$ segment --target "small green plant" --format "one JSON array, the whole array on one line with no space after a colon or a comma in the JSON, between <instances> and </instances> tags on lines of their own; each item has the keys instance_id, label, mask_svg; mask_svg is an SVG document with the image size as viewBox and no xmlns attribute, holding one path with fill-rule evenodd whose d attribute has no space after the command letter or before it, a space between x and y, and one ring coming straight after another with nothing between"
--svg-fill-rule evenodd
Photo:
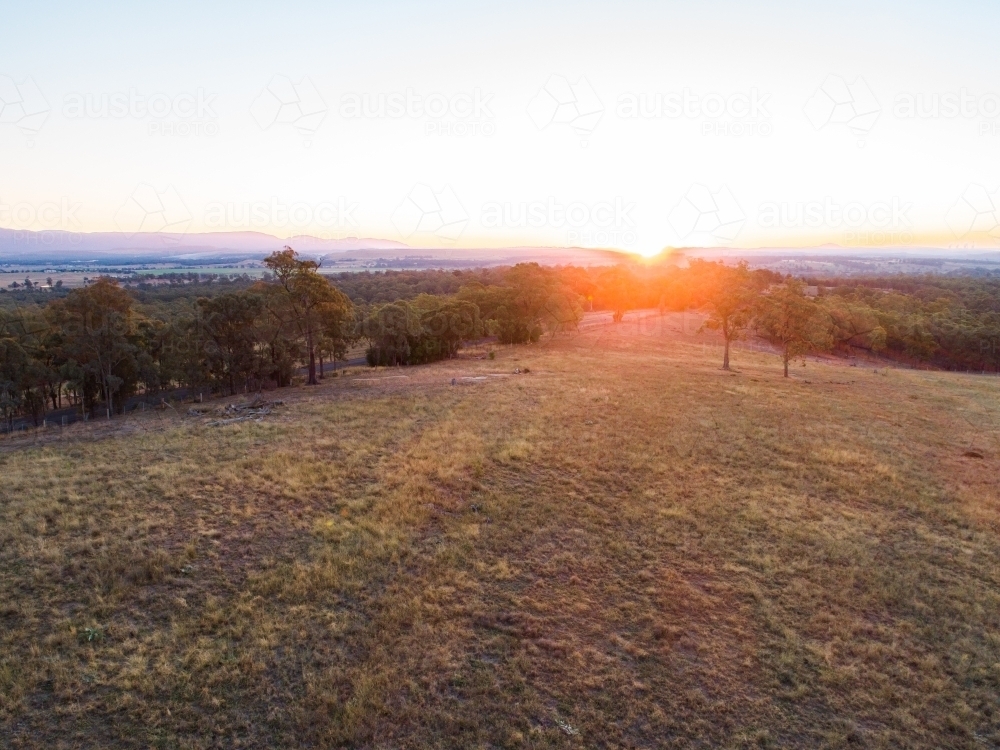
<instances>
[{"instance_id":1,"label":"small green plant","mask_svg":"<svg viewBox=\"0 0 1000 750\"><path fill-rule=\"evenodd\" d=\"M94 643L103 640L105 634L103 628L99 626L95 627L86 627L81 631L80 636L81 641L88 643Z\"/></svg>"}]
</instances>

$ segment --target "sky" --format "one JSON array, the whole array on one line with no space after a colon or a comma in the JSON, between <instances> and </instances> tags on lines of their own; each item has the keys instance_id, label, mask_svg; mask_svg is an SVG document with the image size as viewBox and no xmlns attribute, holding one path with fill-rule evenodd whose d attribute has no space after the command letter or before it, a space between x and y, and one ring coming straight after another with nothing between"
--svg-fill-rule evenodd
<instances>
[{"instance_id":1,"label":"sky","mask_svg":"<svg viewBox=\"0 0 1000 750\"><path fill-rule=\"evenodd\" d=\"M150 232L262 231L284 238L304 233L326 238L375 237L422 247L506 247L522 245L610 247L649 255L665 247L800 247L804 246L990 248L1000 247L1000 87L995 32L1000 26L1000 2L510 2L375 2L361 3L4 3L0 40L0 227L31 230Z\"/></svg>"}]
</instances>

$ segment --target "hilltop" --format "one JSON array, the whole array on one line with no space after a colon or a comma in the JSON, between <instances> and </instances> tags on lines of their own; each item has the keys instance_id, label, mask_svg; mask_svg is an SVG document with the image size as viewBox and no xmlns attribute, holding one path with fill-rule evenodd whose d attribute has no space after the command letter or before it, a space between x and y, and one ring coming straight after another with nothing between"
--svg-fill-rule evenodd
<instances>
[{"instance_id":1,"label":"hilltop","mask_svg":"<svg viewBox=\"0 0 1000 750\"><path fill-rule=\"evenodd\" d=\"M461 357L419 367L364 370L272 394L284 401L258 420L221 424L216 409L239 398L130 417L0 440L0 733L9 747L652 747L982 747L1000 743L996 698L1000 682L1000 503L996 483L1000 381L996 377L902 369L811 358L784 380L778 357L756 345L734 348L732 373L721 372L719 342L683 315L629 316L619 325L588 315L579 332L524 346L464 350Z\"/></svg>"}]
</instances>

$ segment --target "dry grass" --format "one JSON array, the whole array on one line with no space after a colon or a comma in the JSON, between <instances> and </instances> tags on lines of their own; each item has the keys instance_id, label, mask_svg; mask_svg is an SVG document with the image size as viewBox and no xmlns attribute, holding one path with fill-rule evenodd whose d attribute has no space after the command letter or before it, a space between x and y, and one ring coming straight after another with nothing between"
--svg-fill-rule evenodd
<instances>
[{"instance_id":1,"label":"dry grass","mask_svg":"<svg viewBox=\"0 0 1000 750\"><path fill-rule=\"evenodd\" d=\"M720 372L718 350L668 330L624 324L533 347L500 350L496 360L464 360L408 370L404 379L364 374L289 393L287 407L264 422L209 428L195 421L144 414L124 436L84 426L60 440L0 454L0 745L7 747L789 747L994 747L1000 745L1000 502L996 479L1000 382L992 378L811 363L786 382L773 355L736 351L737 374ZM452 378L525 368L531 374L451 382Z\"/></svg>"}]
</instances>

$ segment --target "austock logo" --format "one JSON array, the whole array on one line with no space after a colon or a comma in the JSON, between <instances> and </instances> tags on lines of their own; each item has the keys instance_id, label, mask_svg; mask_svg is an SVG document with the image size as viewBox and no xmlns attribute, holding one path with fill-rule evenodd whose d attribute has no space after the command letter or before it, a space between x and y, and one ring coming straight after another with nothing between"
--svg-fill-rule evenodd
<instances>
[{"instance_id":1,"label":"austock logo","mask_svg":"<svg viewBox=\"0 0 1000 750\"><path fill-rule=\"evenodd\" d=\"M299 229L318 227L326 229L335 228L343 229L359 227L355 214L359 204L340 197L335 201L325 201L314 204L305 202L285 203L273 197L266 201L244 202L211 202L205 206L205 226L215 229L227 229L248 228L263 229L272 228L283 229L288 227Z\"/></svg>"},{"instance_id":2,"label":"austock logo","mask_svg":"<svg viewBox=\"0 0 1000 750\"><path fill-rule=\"evenodd\" d=\"M163 191L158 191L151 185L143 183L137 186L115 214L114 221L119 230L130 238L139 233L164 233L177 234L186 232L193 218L174 186L167 186Z\"/></svg>"},{"instance_id":3,"label":"austock logo","mask_svg":"<svg viewBox=\"0 0 1000 750\"><path fill-rule=\"evenodd\" d=\"M391 215L391 221L403 238L417 237L421 236L449 244L456 242L468 223L468 215L458 198L450 186L446 186L437 193L429 186L418 182Z\"/></svg>"},{"instance_id":4,"label":"austock logo","mask_svg":"<svg viewBox=\"0 0 1000 750\"><path fill-rule=\"evenodd\" d=\"M896 95L893 102L893 115L898 119L960 119L969 120L978 118L978 135L1000 135L1000 124L997 120L1000 115L1000 95L995 93L973 94L963 87L957 92L914 93L904 92Z\"/></svg>"},{"instance_id":5,"label":"austock logo","mask_svg":"<svg viewBox=\"0 0 1000 750\"><path fill-rule=\"evenodd\" d=\"M275 75L252 103L250 109L251 115L262 130L267 130L276 125L286 124L295 128L304 139L304 144L308 146L325 118L327 111L326 103L310 80L306 77L296 84L288 76Z\"/></svg>"},{"instance_id":6,"label":"austock logo","mask_svg":"<svg viewBox=\"0 0 1000 750\"><path fill-rule=\"evenodd\" d=\"M411 119L424 121L424 131L426 135L456 136L477 135L491 136L495 133L494 115L490 107L493 93L484 94L479 87L470 92L461 92L448 95L439 93L421 94L408 87L404 92L366 94L348 93L341 96L339 111L340 117L347 119Z\"/></svg>"},{"instance_id":7,"label":"austock logo","mask_svg":"<svg viewBox=\"0 0 1000 750\"><path fill-rule=\"evenodd\" d=\"M63 100L62 115L68 119L130 119L148 121L148 131L150 135L177 136L217 135L219 131L217 116L212 106L217 94L207 94L204 88L198 88L195 92L170 95L163 93L145 94L132 87L128 92L69 94Z\"/></svg>"},{"instance_id":8,"label":"austock logo","mask_svg":"<svg viewBox=\"0 0 1000 750\"><path fill-rule=\"evenodd\" d=\"M861 139L871 131L881 111L881 105L863 77L859 76L854 82L850 83L840 76L830 75L806 103L803 110L816 131L832 125L842 125ZM864 140L859 140L857 145L864 145Z\"/></svg>"},{"instance_id":9,"label":"austock logo","mask_svg":"<svg viewBox=\"0 0 1000 750\"><path fill-rule=\"evenodd\" d=\"M82 204L74 202L65 197L57 201L47 201L40 203L20 202L12 204L6 204L0 201L0 225L6 228L24 230L50 230L77 231L83 227L77 215Z\"/></svg>"},{"instance_id":10,"label":"austock logo","mask_svg":"<svg viewBox=\"0 0 1000 750\"><path fill-rule=\"evenodd\" d=\"M821 229L844 230L843 239L848 244L871 246L887 244L907 244L913 241L912 224L909 214L913 204L895 196L888 200L871 202L856 201L841 203L828 196L822 200L790 202L765 201L758 206L757 226L767 229Z\"/></svg>"},{"instance_id":11,"label":"austock logo","mask_svg":"<svg viewBox=\"0 0 1000 750\"><path fill-rule=\"evenodd\" d=\"M563 203L550 196L546 201L517 202L490 202L483 205L480 216L480 224L487 229L548 228L557 229L566 229L565 241L570 245L588 247L630 246L636 242L635 224L630 215L636 204L618 197L611 201L602 201L591 204L579 201Z\"/></svg>"},{"instance_id":12,"label":"austock logo","mask_svg":"<svg viewBox=\"0 0 1000 750\"><path fill-rule=\"evenodd\" d=\"M0 75L0 124L9 124L17 126L28 139L28 146L33 145L33 138L37 135L47 119L50 108L47 101L32 78L28 77L18 84L10 76Z\"/></svg>"},{"instance_id":13,"label":"austock logo","mask_svg":"<svg viewBox=\"0 0 1000 750\"><path fill-rule=\"evenodd\" d=\"M571 83L565 76L553 75L528 104L527 113L539 131L555 124L567 125L580 136L588 136L593 133L603 116L604 106L587 79L582 77L575 83Z\"/></svg>"},{"instance_id":14,"label":"austock logo","mask_svg":"<svg viewBox=\"0 0 1000 750\"><path fill-rule=\"evenodd\" d=\"M694 184L668 214L668 222L682 241L705 243L727 243L734 240L744 225L746 217L737 200L728 187L724 185L714 192L703 184Z\"/></svg>"},{"instance_id":15,"label":"austock logo","mask_svg":"<svg viewBox=\"0 0 1000 750\"><path fill-rule=\"evenodd\" d=\"M985 187L979 184L970 184L947 213L946 222L957 239L971 239L977 236L987 236L993 241L1000 241L1000 188L991 194Z\"/></svg>"},{"instance_id":16,"label":"austock logo","mask_svg":"<svg viewBox=\"0 0 1000 750\"><path fill-rule=\"evenodd\" d=\"M756 87L747 92L740 92L724 95L715 93L699 94L686 87L681 92L626 93L619 95L616 110L617 117L624 119L686 119L700 121L702 135L742 136L747 135L769 136L773 130L767 105L770 94L761 92Z\"/></svg>"}]
</instances>

